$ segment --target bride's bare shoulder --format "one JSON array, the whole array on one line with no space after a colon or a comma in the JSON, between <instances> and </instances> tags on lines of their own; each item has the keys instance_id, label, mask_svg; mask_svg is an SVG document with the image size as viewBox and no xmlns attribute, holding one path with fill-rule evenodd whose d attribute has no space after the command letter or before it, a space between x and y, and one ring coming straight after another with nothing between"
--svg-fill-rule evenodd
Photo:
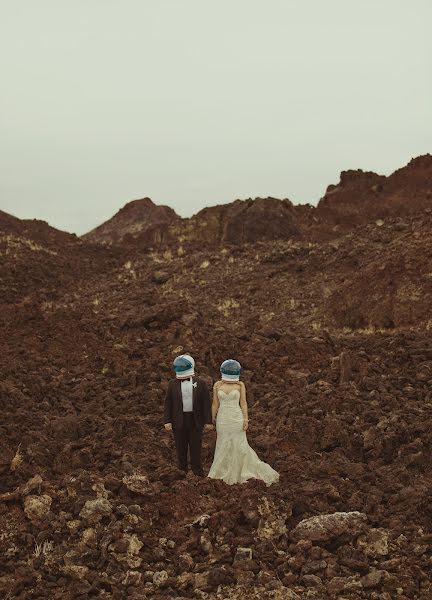
<instances>
[{"instance_id":1,"label":"bride's bare shoulder","mask_svg":"<svg viewBox=\"0 0 432 600\"><path fill-rule=\"evenodd\" d=\"M219 380L215 382L213 387L214 389L218 389L223 383L223 382Z\"/></svg>"}]
</instances>

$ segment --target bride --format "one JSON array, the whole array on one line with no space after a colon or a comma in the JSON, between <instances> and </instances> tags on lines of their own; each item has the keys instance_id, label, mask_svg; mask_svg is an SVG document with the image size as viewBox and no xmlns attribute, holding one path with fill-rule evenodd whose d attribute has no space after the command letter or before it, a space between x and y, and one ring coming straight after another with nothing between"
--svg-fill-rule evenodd
<instances>
[{"instance_id":1,"label":"bride","mask_svg":"<svg viewBox=\"0 0 432 600\"><path fill-rule=\"evenodd\" d=\"M244 383L240 381L241 364L235 360L227 360L222 363L220 370L222 380L215 383L213 390L212 415L213 420L216 424L217 438L214 459L208 477L222 480L229 484L243 483L249 479L254 478L263 480L268 486L279 480L279 474L268 464L260 460L254 450L249 446L246 435L248 427L248 411L246 399L246 391Z\"/></svg>"}]
</instances>

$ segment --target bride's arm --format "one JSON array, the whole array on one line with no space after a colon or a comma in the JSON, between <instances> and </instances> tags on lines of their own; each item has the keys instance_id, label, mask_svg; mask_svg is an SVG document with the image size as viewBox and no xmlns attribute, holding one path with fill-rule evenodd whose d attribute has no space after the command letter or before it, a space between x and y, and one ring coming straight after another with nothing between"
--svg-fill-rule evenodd
<instances>
[{"instance_id":1,"label":"bride's arm","mask_svg":"<svg viewBox=\"0 0 432 600\"><path fill-rule=\"evenodd\" d=\"M217 392L218 386L216 381L213 387L213 391L212 412L212 420L214 423L219 407L219 400Z\"/></svg>"},{"instance_id":2,"label":"bride's arm","mask_svg":"<svg viewBox=\"0 0 432 600\"><path fill-rule=\"evenodd\" d=\"M240 405L243 415L243 429L246 431L248 427L248 408L246 398L246 390L245 386L243 382L239 382L240 384Z\"/></svg>"}]
</instances>

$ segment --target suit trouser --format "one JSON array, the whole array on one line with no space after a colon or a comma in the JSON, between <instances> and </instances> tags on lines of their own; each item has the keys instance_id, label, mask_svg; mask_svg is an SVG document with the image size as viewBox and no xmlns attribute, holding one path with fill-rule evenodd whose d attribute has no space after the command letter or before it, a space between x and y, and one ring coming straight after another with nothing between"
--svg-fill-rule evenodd
<instances>
[{"instance_id":1,"label":"suit trouser","mask_svg":"<svg viewBox=\"0 0 432 600\"><path fill-rule=\"evenodd\" d=\"M188 465L188 448L190 451L190 460L192 471L197 474L203 474L203 469L201 459L202 435L202 428L196 427L194 416L192 412L183 413L183 424L181 428L173 428L173 432L177 453L179 468L187 472Z\"/></svg>"}]
</instances>

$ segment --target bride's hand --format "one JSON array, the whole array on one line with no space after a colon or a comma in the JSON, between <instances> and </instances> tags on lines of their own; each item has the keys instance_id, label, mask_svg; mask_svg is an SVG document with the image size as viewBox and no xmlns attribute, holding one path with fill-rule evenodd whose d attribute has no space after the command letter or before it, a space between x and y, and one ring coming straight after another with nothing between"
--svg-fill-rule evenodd
<instances>
[{"instance_id":1,"label":"bride's hand","mask_svg":"<svg viewBox=\"0 0 432 600\"><path fill-rule=\"evenodd\" d=\"M245 432L248 428L248 419L244 419L243 422L243 429Z\"/></svg>"}]
</instances>

